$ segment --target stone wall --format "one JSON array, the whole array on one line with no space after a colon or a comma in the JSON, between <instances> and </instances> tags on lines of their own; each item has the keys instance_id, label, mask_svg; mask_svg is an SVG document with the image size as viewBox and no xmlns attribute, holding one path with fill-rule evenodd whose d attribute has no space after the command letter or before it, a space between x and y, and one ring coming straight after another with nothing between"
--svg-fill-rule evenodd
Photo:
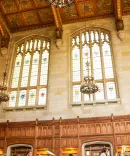
<instances>
[{"instance_id":1,"label":"stone wall","mask_svg":"<svg viewBox=\"0 0 130 156\"><path fill-rule=\"evenodd\" d=\"M14 48L14 44L21 39L30 35L37 34L46 36L52 39L51 44L50 62L49 71L49 76L48 99L48 106L47 110L33 110L13 111L7 112L9 111L1 112L0 115L0 123L7 120L14 121L19 121L34 120L37 118L40 120L45 120L55 118L57 119L61 117L64 118L74 118L77 116L82 117L108 116L112 114L117 115L124 115L129 114L130 110L130 25L130 16L125 16L123 17L125 28L125 32L124 30L125 36L123 42L118 38L114 18L101 19L95 20L87 21L87 27L95 26L104 28L110 30L111 34L112 41L112 45L114 56L116 70L119 89L121 103L114 104L100 105L84 106L70 107L69 102L69 84L70 80L69 65L69 59L70 53L69 44L69 36L73 33L79 29L83 28L85 26L85 22L74 23L72 24L63 25L64 34L63 35L63 43L58 50L55 43L56 42L55 37L55 27L52 27L39 29L16 33L12 35L9 47L9 51L13 59ZM5 61L2 60L6 58L0 57L0 78L2 75L2 70L4 70L4 65ZM11 63L10 68L11 70Z\"/></svg>"}]
</instances>

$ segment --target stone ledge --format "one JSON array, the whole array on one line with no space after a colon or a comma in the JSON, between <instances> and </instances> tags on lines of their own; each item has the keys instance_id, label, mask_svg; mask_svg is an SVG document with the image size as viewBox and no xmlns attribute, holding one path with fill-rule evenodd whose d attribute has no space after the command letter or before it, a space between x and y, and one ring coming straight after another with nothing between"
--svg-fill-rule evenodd
<instances>
[{"instance_id":1,"label":"stone ledge","mask_svg":"<svg viewBox=\"0 0 130 156\"><path fill-rule=\"evenodd\" d=\"M70 107L80 106L84 107L82 106L93 106L97 105L95 106L100 105L114 104L120 104L120 101L122 100L118 99L112 99L114 100L110 100L96 101L82 102L76 103L72 103L71 102Z\"/></svg>"},{"instance_id":2,"label":"stone ledge","mask_svg":"<svg viewBox=\"0 0 130 156\"><path fill-rule=\"evenodd\" d=\"M2 109L5 111L20 111L23 110L21 111L28 110L32 110L41 109L46 110L47 108L47 106L25 106L23 107L6 107Z\"/></svg>"}]
</instances>

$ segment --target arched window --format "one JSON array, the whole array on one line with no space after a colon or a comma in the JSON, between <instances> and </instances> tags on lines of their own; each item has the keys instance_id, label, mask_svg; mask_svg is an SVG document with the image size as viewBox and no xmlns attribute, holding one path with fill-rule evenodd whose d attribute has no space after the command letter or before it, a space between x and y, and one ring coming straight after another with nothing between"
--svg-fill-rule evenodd
<instances>
[{"instance_id":1,"label":"arched window","mask_svg":"<svg viewBox=\"0 0 130 156\"><path fill-rule=\"evenodd\" d=\"M46 105L47 97L48 74L49 57L50 47L50 40L44 37L34 36L33 36L21 41L20 43L16 45L16 54L14 60L14 67L12 73L12 77L11 88L9 106L12 107L19 106L17 107L26 106L39 106Z\"/></svg>"},{"instance_id":2,"label":"arched window","mask_svg":"<svg viewBox=\"0 0 130 156\"><path fill-rule=\"evenodd\" d=\"M111 40L109 31L104 29L98 28L86 28L79 31L72 35L71 42L72 46L71 47L71 64L72 70L71 83L72 81L71 90L72 95L71 102L74 103L86 103L103 102L103 103L111 101L117 101L118 95L116 82L115 78L115 74L113 66L113 61L111 45ZM89 95L85 94L81 94L80 89L80 85L84 78L84 76L87 76L86 65L87 60L90 63L89 72L93 76L96 83L99 88L99 90L97 93Z\"/></svg>"}]
</instances>

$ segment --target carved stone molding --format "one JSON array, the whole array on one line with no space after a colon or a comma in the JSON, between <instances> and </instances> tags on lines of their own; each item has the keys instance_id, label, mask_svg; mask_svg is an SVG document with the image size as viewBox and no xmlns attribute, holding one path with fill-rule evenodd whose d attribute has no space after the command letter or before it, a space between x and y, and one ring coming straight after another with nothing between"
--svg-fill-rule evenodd
<instances>
[{"instance_id":1,"label":"carved stone molding","mask_svg":"<svg viewBox=\"0 0 130 156\"><path fill-rule=\"evenodd\" d=\"M62 39L56 39L56 45L59 50L60 48L61 47L63 43Z\"/></svg>"},{"instance_id":2,"label":"carved stone molding","mask_svg":"<svg viewBox=\"0 0 130 156\"><path fill-rule=\"evenodd\" d=\"M120 40L123 41L125 37L125 31L123 30L121 30L117 32L117 35Z\"/></svg>"}]
</instances>

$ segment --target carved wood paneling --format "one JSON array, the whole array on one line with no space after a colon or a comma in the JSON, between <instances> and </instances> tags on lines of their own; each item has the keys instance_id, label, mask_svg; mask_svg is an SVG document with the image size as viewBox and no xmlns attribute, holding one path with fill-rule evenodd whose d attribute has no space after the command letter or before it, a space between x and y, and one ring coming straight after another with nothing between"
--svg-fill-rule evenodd
<instances>
[{"instance_id":1,"label":"carved wood paneling","mask_svg":"<svg viewBox=\"0 0 130 156\"><path fill-rule=\"evenodd\" d=\"M116 139L116 145L122 146L120 145L126 145L130 144L130 135L123 135L125 136L121 135L123 136L117 136Z\"/></svg>"},{"instance_id":2,"label":"carved wood paneling","mask_svg":"<svg viewBox=\"0 0 130 156\"><path fill-rule=\"evenodd\" d=\"M126 145L130 144L130 115L128 116L116 116L108 117L86 118L81 118L64 120L60 118L59 120L39 121L38 120L29 122L18 122L16 123L7 121L7 123L0 123L0 145L2 149L3 146L5 147L11 144L21 143L22 144L31 144L36 148L46 148L54 150L58 155L62 148L70 148L68 147L77 148L81 148L81 147L84 142L95 141L109 141L113 143L114 148L118 145Z\"/></svg>"},{"instance_id":3,"label":"carved wood paneling","mask_svg":"<svg viewBox=\"0 0 130 156\"><path fill-rule=\"evenodd\" d=\"M62 128L62 136L74 136L77 135L75 136L79 135L77 133L77 125L63 125Z\"/></svg>"},{"instance_id":4,"label":"carved wood paneling","mask_svg":"<svg viewBox=\"0 0 130 156\"><path fill-rule=\"evenodd\" d=\"M4 140L0 140L0 148L2 148L3 150L4 146Z\"/></svg>"},{"instance_id":5,"label":"carved wood paneling","mask_svg":"<svg viewBox=\"0 0 130 156\"><path fill-rule=\"evenodd\" d=\"M9 128L8 131L7 137L34 137L35 135L35 127L20 127L18 128Z\"/></svg>"},{"instance_id":6,"label":"carved wood paneling","mask_svg":"<svg viewBox=\"0 0 130 156\"><path fill-rule=\"evenodd\" d=\"M38 149L39 148L44 148L42 147L47 148L51 148L52 146L52 140L50 139L38 139L37 144Z\"/></svg>"},{"instance_id":7,"label":"carved wood paneling","mask_svg":"<svg viewBox=\"0 0 130 156\"><path fill-rule=\"evenodd\" d=\"M77 147L78 143L78 139L76 138L65 138L61 140L61 147L63 148L65 148L74 147L72 148Z\"/></svg>"},{"instance_id":8,"label":"carved wood paneling","mask_svg":"<svg viewBox=\"0 0 130 156\"><path fill-rule=\"evenodd\" d=\"M38 136L40 137L44 136L42 137L48 136L52 136L52 126L39 126L38 129Z\"/></svg>"},{"instance_id":9,"label":"carved wood paneling","mask_svg":"<svg viewBox=\"0 0 130 156\"><path fill-rule=\"evenodd\" d=\"M3 137L5 137L5 128L0 128L0 138Z\"/></svg>"}]
</instances>

